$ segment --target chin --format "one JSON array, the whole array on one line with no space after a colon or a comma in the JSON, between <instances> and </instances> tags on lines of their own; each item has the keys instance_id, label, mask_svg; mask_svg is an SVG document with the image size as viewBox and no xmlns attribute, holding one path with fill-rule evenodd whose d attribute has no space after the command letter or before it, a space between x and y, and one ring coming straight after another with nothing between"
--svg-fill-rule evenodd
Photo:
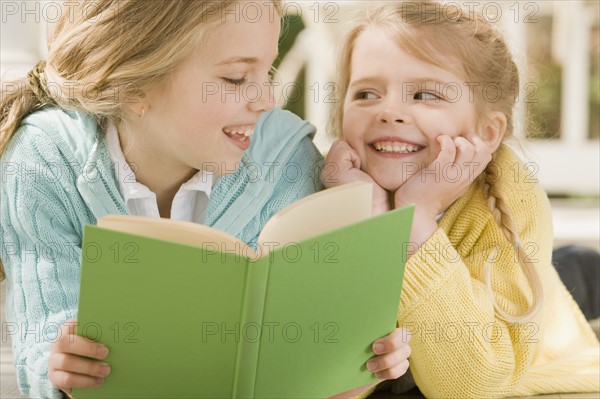
<instances>
[{"instance_id":1,"label":"chin","mask_svg":"<svg viewBox=\"0 0 600 399\"><path fill-rule=\"evenodd\" d=\"M241 157L238 159L225 159L218 162L206 162L201 165L201 169L207 172L210 172L219 177L230 175L236 173L240 167L241 163Z\"/></svg>"},{"instance_id":2,"label":"chin","mask_svg":"<svg viewBox=\"0 0 600 399\"><path fill-rule=\"evenodd\" d=\"M374 165L370 164L368 165L363 165L361 169L373 179L379 186L389 192L395 192L409 177L403 167L391 167L388 165Z\"/></svg>"},{"instance_id":3,"label":"chin","mask_svg":"<svg viewBox=\"0 0 600 399\"><path fill-rule=\"evenodd\" d=\"M373 180L382 188L389 192L394 192L405 182L396 176L382 176L372 175Z\"/></svg>"}]
</instances>

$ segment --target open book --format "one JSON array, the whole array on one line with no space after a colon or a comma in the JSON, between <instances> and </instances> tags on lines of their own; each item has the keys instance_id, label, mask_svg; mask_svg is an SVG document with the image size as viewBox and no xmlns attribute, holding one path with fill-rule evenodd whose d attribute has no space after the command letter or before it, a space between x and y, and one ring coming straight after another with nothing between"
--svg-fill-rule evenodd
<instances>
[{"instance_id":1,"label":"open book","mask_svg":"<svg viewBox=\"0 0 600 399\"><path fill-rule=\"evenodd\" d=\"M101 387L75 390L73 396L79 398L324 398L377 380L363 365L372 356L371 343L395 329L413 207L399 209L371 218L371 184L358 182L315 193L289 206L271 218L260 234L256 251L235 237L203 225L178 221L130 216L108 216L98 220L97 226L85 226L77 334L105 343L111 351L106 359L113 369Z\"/></svg>"}]
</instances>

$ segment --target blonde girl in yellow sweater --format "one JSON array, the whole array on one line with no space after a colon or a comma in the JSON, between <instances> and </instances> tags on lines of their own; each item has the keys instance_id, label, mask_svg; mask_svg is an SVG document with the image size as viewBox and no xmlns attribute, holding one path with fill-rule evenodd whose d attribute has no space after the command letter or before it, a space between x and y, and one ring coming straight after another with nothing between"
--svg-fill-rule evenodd
<instances>
[{"instance_id":1,"label":"blonde girl in yellow sweater","mask_svg":"<svg viewBox=\"0 0 600 399\"><path fill-rule=\"evenodd\" d=\"M334 113L333 127L341 139L332 146L321 178L328 187L355 180L373 182L374 214L412 203L416 204L411 243L412 254L407 263L398 315L399 324L412 331L410 369L418 387L429 398L488 398L566 392L597 392L599 388L599 345L595 336L551 264L552 232L549 200L525 165L505 143L513 135L513 110L519 91L519 72L499 31L475 12L432 2L396 2L370 10L353 24L345 40L340 62L340 100Z\"/></svg>"}]
</instances>

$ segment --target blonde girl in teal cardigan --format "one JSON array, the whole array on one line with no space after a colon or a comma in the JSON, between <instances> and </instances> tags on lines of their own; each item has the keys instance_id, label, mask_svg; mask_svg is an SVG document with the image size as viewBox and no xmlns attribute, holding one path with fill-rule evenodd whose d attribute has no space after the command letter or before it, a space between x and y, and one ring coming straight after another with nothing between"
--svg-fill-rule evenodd
<instances>
[{"instance_id":1,"label":"blonde girl in teal cardigan","mask_svg":"<svg viewBox=\"0 0 600 399\"><path fill-rule=\"evenodd\" d=\"M0 195L0 247L8 284L7 321L20 329L12 341L18 383L24 395L58 398L76 388L94 387L110 377L110 365L104 362L108 348L76 336L66 321L77 317L82 228L108 213L140 213L124 196L125 178L152 194L144 200L144 209L164 218L188 212L189 220L222 229L253 245L265 221L287 204L320 189L318 174L322 158L311 142L313 127L289 113L274 108L268 75L277 54L281 7L279 0L253 3L261 12L261 20L247 20L240 12L242 2L231 1L143 0L78 1L68 6L50 37L48 62L39 62L24 80L3 84L1 108L0 148L2 176ZM405 372L410 349L399 330L373 344L378 378L396 378ZM193 191L191 203L176 202L185 184L199 176L210 180L207 191ZM298 179L281 179L283 168L291 162L304 168ZM115 157L125 157L127 165L115 163ZM260 166L260 179L256 175L256 165Z\"/></svg>"}]
</instances>

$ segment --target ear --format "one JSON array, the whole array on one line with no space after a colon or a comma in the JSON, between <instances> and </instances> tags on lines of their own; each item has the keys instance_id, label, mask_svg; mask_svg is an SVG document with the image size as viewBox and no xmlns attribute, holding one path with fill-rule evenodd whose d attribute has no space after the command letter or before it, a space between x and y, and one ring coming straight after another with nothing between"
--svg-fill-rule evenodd
<instances>
[{"instance_id":1,"label":"ear","mask_svg":"<svg viewBox=\"0 0 600 399\"><path fill-rule=\"evenodd\" d=\"M149 104L146 100L146 95L142 93L143 94L134 95L130 96L127 101L125 101L124 105L126 109L136 116L144 115L144 113L148 111Z\"/></svg>"},{"instance_id":2,"label":"ear","mask_svg":"<svg viewBox=\"0 0 600 399\"><path fill-rule=\"evenodd\" d=\"M481 138L489 145L492 152L496 151L502 141L506 130L507 124L507 119L505 114L499 111L493 111L488 117L483 128Z\"/></svg>"},{"instance_id":3,"label":"ear","mask_svg":"<svg viewBox=\"0 0 600 399\"><path fill-rule=\"evenodd\" d=\"M127 102L124 104L126 109L128 110L131 115L131 117L142 117L145 113L146 112L148 107L146 106L144 102L140 101L138 102Z\"/></svg>"}]
</instances>

